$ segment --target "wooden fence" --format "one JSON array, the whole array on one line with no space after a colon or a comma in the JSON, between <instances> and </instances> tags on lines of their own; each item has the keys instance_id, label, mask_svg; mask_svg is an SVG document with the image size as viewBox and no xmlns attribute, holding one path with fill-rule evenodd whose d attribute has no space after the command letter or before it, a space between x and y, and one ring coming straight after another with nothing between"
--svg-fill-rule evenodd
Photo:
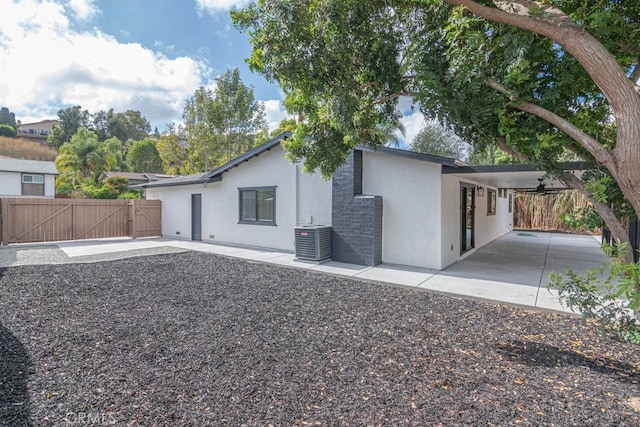
<instances>
[{"instance_id":1,"label":"wooden fence","mask_svg":"<svg viewBox=\"0 0 640 427\"><path fill-rule=\"evenodd\" d=\"M117 237L130 237L135 238L157 236L161 236L161 201L155 200L97 200L75 199L23 198L1 198L0 203L0 240L1 244L106 238Z\"/></svg>"}]
</instances>

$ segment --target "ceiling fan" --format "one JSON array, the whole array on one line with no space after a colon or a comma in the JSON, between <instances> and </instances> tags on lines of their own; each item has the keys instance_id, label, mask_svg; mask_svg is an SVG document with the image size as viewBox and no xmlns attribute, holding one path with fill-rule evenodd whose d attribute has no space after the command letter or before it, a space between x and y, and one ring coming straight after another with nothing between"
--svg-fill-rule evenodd
<instances>
[{"instance_id":1,"label":"ceiling fan","mask_svg":"<svg viewBox=\"0 0 640 427\"><path fill-rule=\"evenodd\" d=\"M546 188L546 184L543 183L544 179L545 178L538 178L539 184L535 189L516 189L516 191L523 193L532 193L541 195L552 194L556 194L560 193L563 189L548 189Z\"/></svg>"}]
</instances>

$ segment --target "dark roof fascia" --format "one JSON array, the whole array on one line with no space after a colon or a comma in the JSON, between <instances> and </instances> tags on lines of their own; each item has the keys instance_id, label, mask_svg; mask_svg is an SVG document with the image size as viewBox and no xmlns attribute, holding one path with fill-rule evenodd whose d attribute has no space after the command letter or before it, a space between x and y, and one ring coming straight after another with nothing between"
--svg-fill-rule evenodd
<instances>
[{"instance_id":1,"label":"dark roof fascia","mask_svg":"<svg viewBox=\"0 0 640 427\"><path fill-rule=\"evenodd\" d=\"M481 165L455 167L443 166L442 174L457 174L480 173L520 172L528 172L543 171L545 170L529 164L501 164L497 165ZM565 171L586 170L594 168L592 164L585 162L565 162L559 164L560 168Z\"/></svg>"},{"instance_id":2,"label":"dark roof fascia","mask_svg":"<svg viewBox=\"0 0 640 427\"><path fill-rule=\"evenodd\" d=\"M245 153L210 172L203 174L200 178L188 180L170 179L160 180L136 186L139 188L147 188L166 187L199 184L221 181L223 174L245 162L266 152L279 145L281 141L290 137L293 132L286 131L260 145L250 150Z\"/></svg>"},{"instance_id":3,"label":"dark roof fascia","mask_svg":"<svg viewBox=\"0 0 640 427\"><path fill-rule=\"evenodd\" d=\"M387 154L393 156L434 163L453 168L458 168L455 158L446 157L416 152L407 150L388 147L380 147L376 149L366 146L359 145L355 149L362 151Z\"/></svg>"},{"instance_id":4,"label":"dark roof fascia","mask_svg":"<svg viewBox=\"0 0 640 427\"><path fill-rule=\"evenodd\" d=\"M167 187L180 186L202 184L213 182L221 181L223 177L215 177L212 179L205 179L203 177L196 179L179 181L167 182L170 179L154 181L142 184L137 184L128 188L148 188Z\"/></svg>"},{"instance_id":5,"label":"dark roof fascia","mask_svg":"<svg viewBox=\"0 0 640 427\"><path fill-rule=\"evenodd\" d=\"M232 169L266 152L279 145L284 140L292 136L292 132L286 131L258 146L250 150L238 157L230 161L205 175L204 178L208 182L218 181L222 179L222 175ZM218 177L221 179L213 179Z\"/></svg>"}]
</instances>

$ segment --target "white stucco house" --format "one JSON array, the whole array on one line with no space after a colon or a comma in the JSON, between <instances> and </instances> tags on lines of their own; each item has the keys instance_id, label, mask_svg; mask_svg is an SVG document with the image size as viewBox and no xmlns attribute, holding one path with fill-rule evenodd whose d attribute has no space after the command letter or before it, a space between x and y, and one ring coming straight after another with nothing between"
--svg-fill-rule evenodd
<instances>
[{"instance_id":1,"label":"white stucco house","mask_svg":"<svg viewBox=\"0 0 640 427\"><path fill-rule=\"evenodd\" d=\"M55 178L58 174L54 162L15 159L9 158L0 158L0 197L8 197L25 196L34 197L38 196L51 197L55 197Z\"/></svg>"},{"instance_id":2,"label":"white stucco house","mask_svg":"<svg viewBox=\"0 0 640 427\"><path fill-rule=\"evenodd\" d=\"M368 148L355 149L345 165L338 169L331 180L325 180L318 174L304 174L301 165L289 163L279 143L291 134L284 133L213 171L139 185L146 189L146 198L162 200L162 235L217 243L296 251L294 228L303 225L331 225L331 256L333 260L363 265L394 264L435 269L442 269L513 229L513 190L523 188L535 188L544 172L526 165L468 166L454 159L389 148L374 151Z\"/></svg>"}]
</instances>

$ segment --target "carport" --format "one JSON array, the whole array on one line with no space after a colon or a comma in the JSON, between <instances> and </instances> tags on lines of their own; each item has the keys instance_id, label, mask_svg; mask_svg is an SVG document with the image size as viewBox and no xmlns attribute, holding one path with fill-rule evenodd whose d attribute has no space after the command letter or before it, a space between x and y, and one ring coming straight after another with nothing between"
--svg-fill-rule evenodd
<instances>
[{"instance_id":1,"label":"carport","mask_svg":"<svg viewBox=\"0 0 640 427\"><path fill-rule=\"evenodd\" d=\"M563 274L570 270L581 273L599 267L609 260L600 247L599 238L594 236L547 232L513 231L476 250L464 259L439 272L420 286L444 292L556 310L561 308L556 297L557 293L547 289L550 273L554 271Z\"/></svg>"}]
</instances>

